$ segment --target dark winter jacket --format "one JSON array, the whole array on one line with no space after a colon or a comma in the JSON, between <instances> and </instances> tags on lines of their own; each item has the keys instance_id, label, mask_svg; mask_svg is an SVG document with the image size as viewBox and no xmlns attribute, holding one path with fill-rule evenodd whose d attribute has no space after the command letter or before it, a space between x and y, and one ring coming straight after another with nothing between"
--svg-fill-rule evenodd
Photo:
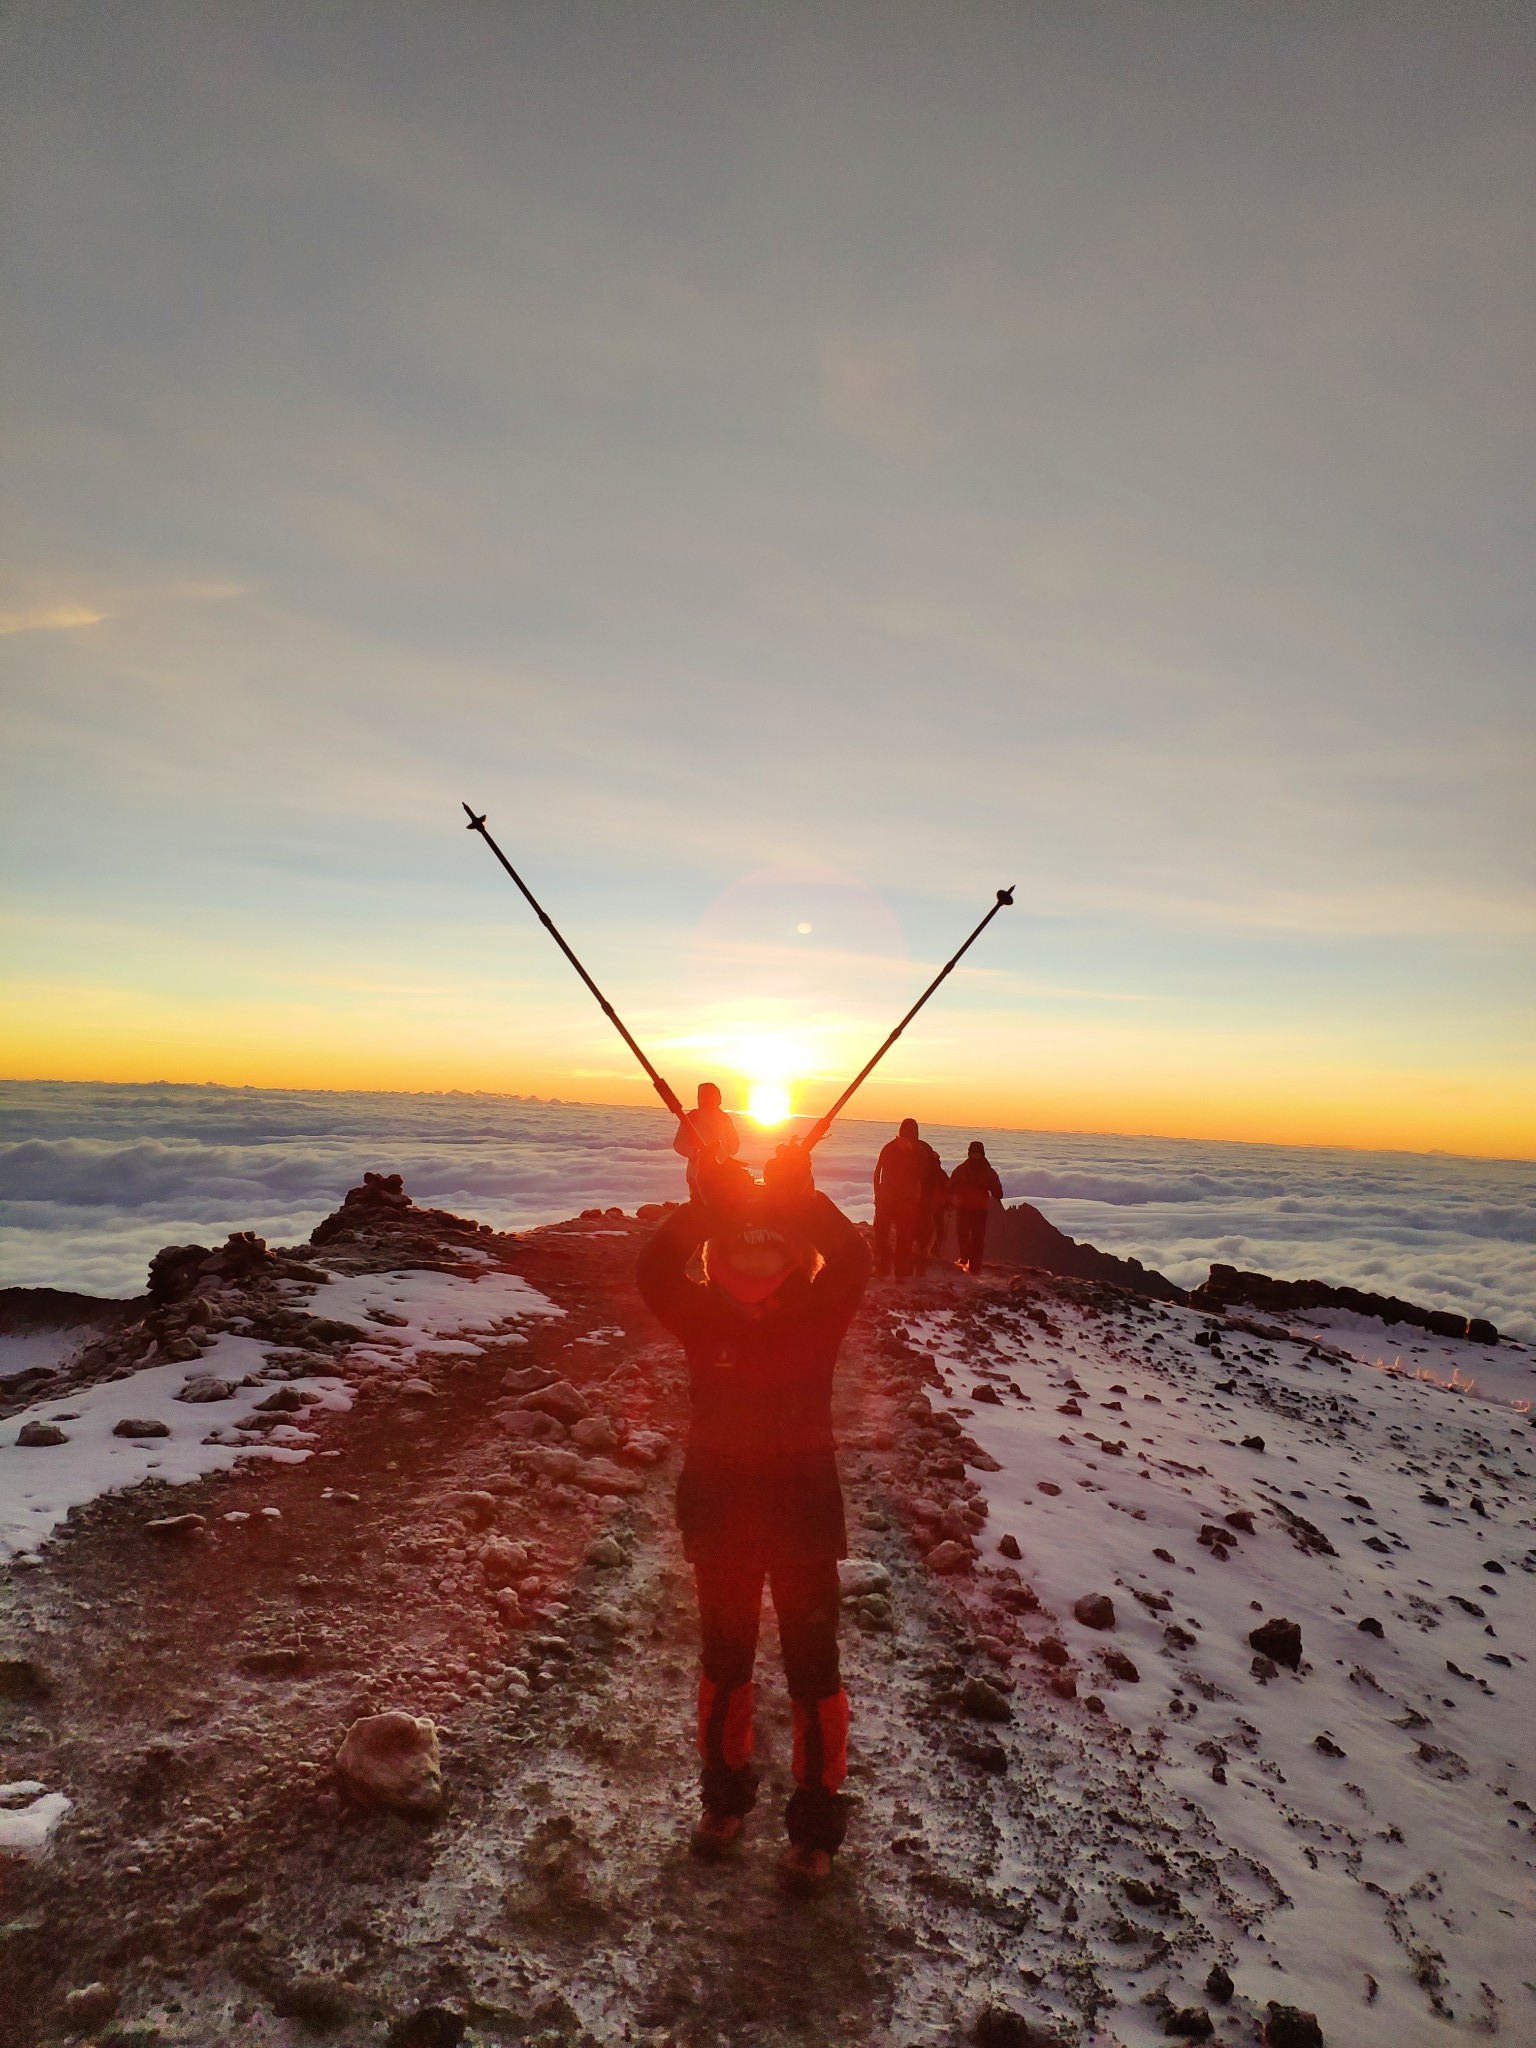
<instances>
[{"instance_id":1,"label":"dark winter jacket","mask_svg":"<svg viewBox=\"0 0 1536 2048\"><path fill-rule=\"evenodd\" d=\"M761 1312L746 1308L720 1290L689 1279L686 1268L710 1227L708 1211L693 1202L665 1220L640 1254L636 1273L640 1292L656 1316L684 1345L690 1369L692 1424L677 1496L677 1519L690 1560L706 1552L752 1548L802 1556L843 1557L848 1549L831 1423L831 1391L838 1350L864 1289L871 1263L862 1235L826 1196L815 1193L795 1217L825 1261L813 1277L793 1275Z\"/></svg>"},{"instance_id":2,"label":"dark winter jacket","mask_svg":"<svg viewBox=\"0 0 1536 2048\"><path fill-rule=\"evenodd\" d=\"M997 1173L986 1159L968 1157L952 1171L949 1181L951 1205L956 1211L986 1210L990 1200L1002 1201L1003 1189Z\"/></svg>"},{"instance_id":3,"label":"dark winter jacket","mask_svg":"<svg viewBox=\"0 0 1536 2048\"><path fill-rule=\"evenodd\" d=\"M877 1203L882 1207L916 1207L933 1202L945 1178L939 1155L925 1140L909 1141L899 1137L888 1142L878 1156L873 1185Z\"/></svg>"}]
</instances>

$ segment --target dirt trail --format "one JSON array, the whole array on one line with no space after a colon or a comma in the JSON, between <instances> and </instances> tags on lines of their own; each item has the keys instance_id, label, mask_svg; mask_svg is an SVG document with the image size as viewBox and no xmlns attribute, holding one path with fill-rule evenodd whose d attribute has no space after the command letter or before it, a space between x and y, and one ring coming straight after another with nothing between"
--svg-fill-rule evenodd
<instances>
[{"instance_id":1,"label":"dirt trail","mask_svg":"<svg viewBox=\"0 0 1536 2048\"><path fill-rule=\"evenodd\" d=\"M851 1606L845 1633L856 1817L830 1893L812 1903L785 1898L774 1879L788 1779L789 1720L770 1621L760 1671L761 1800L739 1860L705 1868L685 1854L694 1801L692 1592L669 1515L675 1455L647 1470L637 1493L604 1500L537 1471L490 1422L505 1371L546 1362L619 1420L681 1434L683 1362L650 1322L631 1284L641 1224L611 1219L478 1243L566 1311L475 1358L441 1360L432 1398L387 1389L327 1424L326 1456L97 1500L33 1570L12 1570L0 1590L3 1655L42 1667L47 1696L0 1698L5 1775L66 1790L74 1804L47 1855L0 1869L0 2040L9 2048L73 2039L190 2044L499 2042L713 2044L949 2044L967 2040L989 2006L1029 2015L1060 2044L1161 2039L1159 1982L1207 1970L1229 1935L1272 1902L1262 1873L1233 1866L1195 1809L1166 1795L1124 1729L1050 1690L1051 1666L1024 1664L1010 1693L1002 1649L1050 1630L983 1533L974 1567L942 1579L925 1569L910 1536L912 1502L965 1507L965 1449L927 1426L923 1358L892 1330L886 1310L976 1293L968 1280L869 1296L847 1344L837 1397L854 1549L889 1578ZM351 1718L393 1704L441 1721L447 1806L432 1825L349 1809L329 1765ZM539 1572L510 1628L482 1584L476 1554L493 1530L536 1545ZM116 2016L82 2031L66 2014L64 1995L96 1981L117 1995ZM974 1676L1001 1682L1013 1719L978 1721L961 1697ZM205 1514L212 1535L170 1543L143 1530L156 1514ZM587 1557L605 1531L620 1561Z\"/></svg>"}]
</instances>

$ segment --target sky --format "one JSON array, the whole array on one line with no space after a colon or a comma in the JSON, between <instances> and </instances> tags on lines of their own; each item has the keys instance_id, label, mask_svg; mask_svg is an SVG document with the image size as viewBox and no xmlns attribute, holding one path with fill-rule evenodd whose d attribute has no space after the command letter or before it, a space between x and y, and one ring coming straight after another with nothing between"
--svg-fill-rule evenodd
<instances>
[{"instance_id":1,"label":"sky","mask_svg":"<svg viewBox=\"0 0 1536 2048\"><path fill-rule=\"evenodd\" d=\"M733 1103L767 1080L819 1110L1007 884L1018 896L870 1084L864 1111L1038 1128L1535 1155L1532 499L1536 465L1536 27L1520 5L667 5L93 5L12 0L0 17L0 653L4 972L0 1070L15 1077L515 1092L639 1102L647 1084L462 817L468 797L678 1088L717 1073Z\"/></svg>"}]
</instances>

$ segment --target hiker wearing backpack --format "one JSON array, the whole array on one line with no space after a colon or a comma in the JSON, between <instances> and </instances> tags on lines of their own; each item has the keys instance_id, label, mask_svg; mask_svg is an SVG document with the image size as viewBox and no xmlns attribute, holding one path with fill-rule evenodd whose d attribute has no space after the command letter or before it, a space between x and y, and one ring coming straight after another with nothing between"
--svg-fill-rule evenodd
<instances>
[{"instance_id":1,"label":"hiker wearing backpack","mask_svg":"<svg viewBox=\"0 0 1536 2048\"><path fill-rule=\"evenodd\" d=\"M960 1261L969 1273L978 1274L982 1268L988 1210L991 1200L1002 1201L1003 1192L1001 1182L986 1156L983 1141L969 1143L967 1157L949 1176L950 1201L955 1217Z\"/></svg>"},{"instance_id":2,"label":"hiker wearing backpack","mask_svg":"<svg viewBox=\"0 0 1536 2048\"><path fill-rule=\"evenodd\" d=\"M905 1279L911 1271L919 1246L920 1232L926 1228L925 1205L944 1173L936 1151L920 1138L917 1122L910 1117L901 1122L897 1137L886 1144L880 1152L873 1176L874 1205L875 1275L882 1276L894 1269L896 1279Z\"/></svg>"},{"instance_id":3,"label":"hiker wearing backpack","mask_svg":"<svg viewBox=\"0 0 1536 2048\"><path fill-rule=\"evenodd\" d=\"M732 1118L723 1108L720 1087L706 1080L697 1086L697 1107L687 1113L687 1130L680 1121L673 1140L673 1150L688 1159L687 1178L690 1195L695 1191L699 1166L706 1162L720 1163L734 1158L739 1148L739 1137Z\"/></svg>"}]
</instances>

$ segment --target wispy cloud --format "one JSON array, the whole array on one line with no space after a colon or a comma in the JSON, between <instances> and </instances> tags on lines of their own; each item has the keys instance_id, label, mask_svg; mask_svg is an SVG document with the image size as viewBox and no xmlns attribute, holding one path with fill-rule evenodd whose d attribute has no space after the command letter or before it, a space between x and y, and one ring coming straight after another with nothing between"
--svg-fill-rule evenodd
<instances>
[{"instance_id":1,"label":"wispy cloud","mask_svg":"<svg viewBox=\"0 0 1536 2048\"><path fill-rule=\"evenodd\" d=\"M102 623L106 615L79 605L65 604L0 613L0 637L26 632L67 630Z\"/></svg>"}]
</instances>

